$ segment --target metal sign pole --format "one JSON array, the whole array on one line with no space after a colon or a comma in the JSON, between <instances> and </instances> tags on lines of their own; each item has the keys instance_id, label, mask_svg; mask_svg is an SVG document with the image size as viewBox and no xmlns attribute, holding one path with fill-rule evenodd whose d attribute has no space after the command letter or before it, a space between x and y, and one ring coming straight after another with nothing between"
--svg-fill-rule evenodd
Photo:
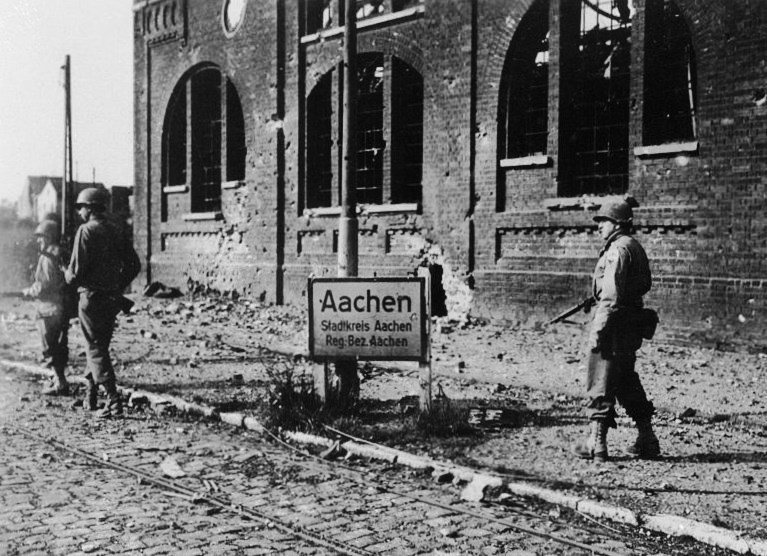
<instances>
[{"instance_id":1,"label":"metal sign pole","mask_svg":"<svg viewBox=\"0 0 767 556\"><path fill-rule=\"evenodd\" d=\"M358 224L356 212L356 166L357 144L356 138L357 120L357 54L356 19L357 2L353 0L346 0L345 7L344 34L344 79L343 94L344 102L342 147L343 153L343 161L341 187L341 213L339 221L338 277L356 277L358 273ZM359 388L356 361L339 361L335 363L338 380L338 407L342 411L351 404L353 397Z\"/></svg>"},{"instance_id":2,"label":"metal sign pole","mask_svg":"<svg viewBox=\"0 0 767 556\"><path fill-rule=\"evenodd\" d=\"M431 350L431 277L428 267L419 267L418 272L419 277L425 278L425 293L424 297L425 311L425 355L424 360L419 362L420 409L422 413L430 413L432 409L432 373Z\"/></svg>"}]
</instances>

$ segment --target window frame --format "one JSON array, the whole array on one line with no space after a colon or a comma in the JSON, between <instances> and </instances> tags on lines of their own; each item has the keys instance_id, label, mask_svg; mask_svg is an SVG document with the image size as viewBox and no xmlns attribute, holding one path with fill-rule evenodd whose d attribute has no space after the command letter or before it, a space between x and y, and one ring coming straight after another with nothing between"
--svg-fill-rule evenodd
<instances>
[{"instance_id":1,"label":"window frame","mask_svg":"<svg viewBox=\"0 0 767 556\"><path fill-rule=\"evenodd\" d=\"M188 221L218 219L222 209L222 190L232 188L232 184L245 181L247 151L245 121L239 94L232 80L215 64L203 64L189 70L176 84L167 106L161 136L161 222L169 220L169 196L184 194L186 199L180 204L190 212L172 217ZM175 146L182 136L184 145Z\"/></svg>"},{"instance_id":2,"label":"window frame","mask_svg":"<svg viewBox=\"0 0 767 556\"><path fill-rule=\"evenodd\" d=\"M419 210L423 192L423 76L407 62L393 55L379 52L366 52L358 55L358 72L364 72L366 67L382 75L371 78L380 80L380 94L366 114L364 94L358 97L357 160L357 204L370 212L384 212L404 210ZM334 214L340 202L342 152L340 148L342 131L341 124L343 110L341 68L339 64L320 77L305 97L304 135L305 139L304 163L303 204L298 210L317 214ZM416 125L421 133L411 133L410 137L421 138L417 149L412 142L408 158L393 147L395 133L401 132L403 127L398 119L399 82L405 74L409 74L420 88L420 119ZM317 111L323 109L317 102L319 96L331 105L325 109L331 114L322 121L330 121L330 133L323 133L332 144L317 147ZM331 176L329 190L324 186L318 191L315 184L327 181L314 181L311 176L316 174L316 164L326 168L328 158L332 166L322 174ZM416 186L412 175L403 182L400 172L402 164L408 164L418 175ZM400 68L394 71L395 62L410 69L403 73ZM373 161L374 166L363 166L359 160ZM412 159L413 150L418 152L417 160ZM366 183L373 183L369 188L359 186ZM324 152L318 153L317 148L322 148ZM322 82L329 79L331 85ZM365 137L373 139L365 143ZM317 87L325 87L324 92Z\"/></svg>"}]
</instances>

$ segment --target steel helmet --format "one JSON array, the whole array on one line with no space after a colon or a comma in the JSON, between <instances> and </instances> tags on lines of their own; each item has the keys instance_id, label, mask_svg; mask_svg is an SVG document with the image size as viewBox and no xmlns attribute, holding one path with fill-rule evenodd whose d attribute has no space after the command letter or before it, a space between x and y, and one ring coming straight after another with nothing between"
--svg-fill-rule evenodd
<instances>
[{"instance_id":1,"label":"steel helmet","mask_svg":"<svg viewBox=\"0 0 767 556\"><path fill-rule=\"evenodd\" d=\"M47 238L52 241L58 241L59 235L59 228L58 224L54 221L50 220L42 220L34 230L34 236L43 236Z\"/></svg>"},{"instance_id":2,"label":"steel helmet","mask_svg":"<svg viewBox=\"0 0 767 556\"><path fill-rule=\"evenodd\" d=\"M598 212L592 219L597 222L604 220L609 220L618 224L631 224L633 221L633 215L632 206L628 200L622 200L618 201L610 201L603 204L600 208Z\"/></svg>"},{"instance_id":3,"label":"steel helmet","mask_svg":"<svg viewBox=\"0 0 767 556\"><path fill-rule=\"evenodd\" d=\"M99 206L103 208L107 208L107 192L101 188L85 188L79 193L75 205L76 207L83 206Z\"/></svg>"}]
</instances>

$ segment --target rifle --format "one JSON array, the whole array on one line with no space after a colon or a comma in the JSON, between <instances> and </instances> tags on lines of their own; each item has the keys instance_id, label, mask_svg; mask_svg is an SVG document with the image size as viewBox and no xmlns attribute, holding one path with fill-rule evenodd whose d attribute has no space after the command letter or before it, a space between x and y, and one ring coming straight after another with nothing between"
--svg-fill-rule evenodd
<instances>
[{"instance_id":1,"label":"rifle","mask_svg":"<svg viewBox=\"0 0 767 556\"><path fill-rule=\"evenodd\" d=\"M593 296L590 296L585 298L576 305L569 308L548 322L546 326L554 324L562 321L568 317L583 310L587 314L596 303L596 301Z\"/></svg>"}]
</instances>

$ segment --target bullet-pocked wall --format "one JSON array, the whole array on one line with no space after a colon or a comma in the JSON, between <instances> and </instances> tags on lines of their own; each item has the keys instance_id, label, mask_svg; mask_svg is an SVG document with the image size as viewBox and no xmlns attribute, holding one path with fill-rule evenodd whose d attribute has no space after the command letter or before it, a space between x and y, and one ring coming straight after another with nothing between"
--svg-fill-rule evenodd
<instances>
[{"instance_id":1,"label":"bullet-pocked wall","mask_svg":"<svg viewBox=\"0 0 767 556\"><path fill-rule=\"evenodd\" d=\"M680 330L724 327L732 333L757 334L764 328L765 288L765 221L767 112L764 69L767 64L767 3L653 0L578 2L538 0L531 2L479 2L479 26L484 30L479 44L477 178L482 199L475 219L484 244L477 249L477 309L486 314L530 316L530 307L563 306L588 293L599 240L591 217L605 197L631 195L640 203L634 218L636 234L650 255L655 285L646 302L658 308L664 321ZM498 298L508 302L498 308Z\"/></svg>"},{"instance_id":2,"label":"bullet-pocked wall","mask_svg":"<svg viewBox=\"0 0 767 556\"><path fill-rule=\"evenodd\" d=\"M274 299L277 278L278 200L276 184L280 119L277 113L277 92L278 10L274 3L165 0L134 3L135 43L136 178L141 185L136 188L136 241L147 260L148 279L180 287L201 285L263 299Z\"/></svg>"},{"instance_id":3,"label":"bullet-pocked wall","mask_svg":"<svg viewBox=\"0 0 767 556\"><path fill-rule=\"evenodd\" d=\"M655 284L647 302L659 308L666 323L689 328L726 327L764 330L765 216L767 137L767 2L718 2L711 0L386 0L358 2L358 73L357 192L359 207L359 275L408 275L424 264L438 270L450 310L489 316L539 320L586 294L600 241L591 216L605 199L631 195L641 204L635 211L636 233L652 260ZM343 0L135 0L136 241L149 263L150 279L183 286L186 281L276 302L305 303L306 277L336 274L343 128Z\"/></svg>"}]
</instances>

